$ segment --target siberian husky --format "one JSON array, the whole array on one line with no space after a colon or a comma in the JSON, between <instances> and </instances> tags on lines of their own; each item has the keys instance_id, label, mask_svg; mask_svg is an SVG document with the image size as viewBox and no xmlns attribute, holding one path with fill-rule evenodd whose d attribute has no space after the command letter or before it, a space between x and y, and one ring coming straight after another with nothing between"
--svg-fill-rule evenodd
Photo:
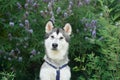
<instances>
[{"instance_id":1,"label":"siberian husky","mask_svg":"<svg viewBox=\"0 0 120 80\"><path fill-rule=\"evenodd\" d=\"M53 23L50 21L48 21L45 28L46 36L45 34L45 39L44 44L45 42L45 47L46 53L44 57L45 62L42 65L40 71L40 76L39 74L40 80L70 80L71 76L70 67L67 65L69 61L68 57L68 53L69 43L70 37L72 30L71 25L68 23L66 23L63 29L61 28L54 28Z\"/></svg>"}]
</instances>

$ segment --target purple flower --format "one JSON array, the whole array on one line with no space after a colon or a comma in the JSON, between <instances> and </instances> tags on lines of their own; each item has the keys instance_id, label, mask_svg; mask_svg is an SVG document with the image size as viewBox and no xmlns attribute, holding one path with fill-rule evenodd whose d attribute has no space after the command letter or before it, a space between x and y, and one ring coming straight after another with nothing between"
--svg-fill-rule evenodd
<instances>
[{"instance_id":1,"label":"purple flower","mask_svg":"<svg viewBox=\"0 0 120 80\"><path fill-rule=\"evenodd\" d=\"M37 54L36 53L36 50L34 48L30 53L33 55Z\"/></svg>"},{"instance_id":2,"label":"purple flower","mask_svg":"<svg viewBox=\"0 0 120 80\"><path fill-rule=\"evenodd\" d=\"M53 23L55 23L55 19L53 15L50 19Z\"/></svg>"},{"instance_id":3,"label":"purple flower","mask_svg":"<svg viewBox=\"0 0 120 80\"><path fill-rule=\"evenodd\" d=\"M28 3L27 3L24 5L25 9L28 9Z\"/></svg>"},{"instance_id":4,"label":"purple flower","mask_svg":"<svg viewBox=\"0 0 120 80\"><path fill-rule=\"evenodd\" d=\"M53 18L54 14L53 11L50 11L50 14Z\"/></svg>"},{"instance_id":5,"label":"purple flower","mask_svg":"<svg viewBox=\"0 0 120 80\"><path fill-rule=\"evenodd\" d=\"M50 1L48 5L48 10L52 11L52 3Z\"/></svg>"},{"instance_id":6,"label":"purple flower","mask_svg":"<svg viewBox=\"0 0 120 80\"><path fill-rule=\"evenodd\" d=\"M52 6L54 5L55 0L51 0Z\"/></svg>"},{"instance_id":7,"label":"purple flower","mask_svg":"<svg viewBox=\"0 0 120 80\"><path fill-rule=\"evenodd\" d=\"M90 0L84 0L85 3L88 4L90 3Z\"/></svg>"},{"instance_id":8,"label":"purple flower","mask_svg":"<svg viewBox=\"0 0 120 80\"><path fill-rule=\"evenodd\" d=\"M14 55L14 50L11 50L10 55Z\"/></svg>"},{"instance_id":9,"label":"purple flower","mask_svg":"<svg viewBox=\"0 0 120 80\"><path fill-rule=\"evenodd\" d=\"M61 7L58 7L56 12L57 12L58 15L61 11Z\"/></svg>"},{"instance_id":10,"label":"purple flower","mask_svg":"<svg viewBox=\"0 0 120 80\"><path fill-rule=\"evenodd\" d=\"M72 7L73 4L72 0L71 2L70 0L69 5L71 5Z\"/></svg>"},{"instance_id":11,"label":"purple flower","mask_svg":"<svg viewBox=\"0 0 120 80\"><path fill-rule=\"evenodd\" d=\"M23 17L25 20L27 17L25 13Z\"/></svg>"},{"instance_id":12,"label":"purple flower","mask_svg":"<svg viewBox=\"0 0 120 80\"><path fill-rule=\"evenodd\" d=\"M25 26L21 23L19 23L19 26L21 27Z\"/></svg>"},{"instance_id":13,"label":"purple flower","mask_svg":"<svg viewBox=\"0 0 120 80\"><path fill-rule=\"evenodd\" d=\"M14 22L9 22L9 24L12 28L14 26Z\"/></svg>"},{"instance_id":14,"label":"purple flower","mask_svg":"<svg viewBox=\"0 0 120 80\"><path fill-rule=\"evenodd\" d=\"M37 2L34 2L33 4L34 8L37 4Z\"/></svg>"},{"instance_id":15,"label":"purple flower","mask_svg":"<svg viewBox=\"0 0 120 80\"><path fill-rule=\"evenodd\" d=\"M78 3L78 7L82 6L83 4L80 0Z\"/></svg>"},{"instance_id":16,"label":"purple flower","mask_svg":"<svg viewBox=\"0 0 120 80\"><path fill-rule=\"evenodd\" d=\"M34 1L35 0L26 0L26 3L32 4Z\"/></svg>"},{"instance_id":17,"label":"purple flower","mask_svg":"<svg viewBox=\"0 0 120 80\"><path fill-rule=\"evenodd\" d=\"M91 26L90 25L89 23L85 23L85 27L87 28Z\"/></svg>"},{"instance_id":18,"label":"purple flower","mask_svg":"<svg viewBox=\"0 0 120 80\"><path fill-rule=\"evenodd\" d=\"M25 15L28 16L29 14L28 10L27 12L26 10Z\"/></svg>"},{"instance_id":19,"label":"purple flower","mask_svg":"<svg viewBox=\"0 0 120 80\"><path fill-rule=\"evenodd\" d=\"M91 27L95 27L97 22L96 20L92 20L91 23Z\"/></svg>"},{"instance_id":20,"label":"purple flower","mask_svg":"<svg viewBox=\"0 0 120 80\"><path fill-rule=\"evenodd\" d=\"M96 36L96 32L95 28L92 32L92 37L95 38Z\"/></svg>"},{"instance_id":21,"label":"purple flower","mask_svg":"<svg viewBox=\"0 0 120 80\"><path fill-rule=\"evenodd\" d=\"M27 10L24 14L24 19L25 19L29 16L29 12Z\"/></svg>"},{"instance_id":22,"label":"purple flower","mask_svg":"<svg viewBox=\"0 0 120 80\"><path fill-rule=\"evenodd\" d=\"M25 24L28 25L29 24L29 20L25 20Z\"/></svg>"},{"instance_id":23,"label":"purple flower","mask_svg":"<svg viewBox=\"0 0 120 80\"><path fill-rule=\"evenodd\" d=\"M18 8L19 9L23 8L22 7L20 3L19 2L15 3L17 4Z\"/></svg>"},{"instance_id":24,"label":"purple flower","mask_svg":"<svg viewBox=\"0 0 120 80\"><path fill-rule=\"evenodd\" d=\"M22 62L23 58L22 57L18 57L18 61L21 62Z\"/></svg>"},{"instance_id":25,"label":"purple flower","mask_svg":"<svg viewBox=\"0 0 120 80\"><path fill-rule=\"evenodd\" d=\"M33 33L33 29L26 30L28 31L28 32L32 34Z\"/></svg>"},{"instance_id":26,"label":"purple flower","mask_svg":"<svg viewBox=\"0 0 120 80\"><path fill-rule=\"evenodd\" d=\"M12 34L10 32L8 35L9 40L11 41L12 39Z\"/></svg>"},{"instance_id":27,"label":"purple flower","mask_svg":"<svg viewBox=\"0 0 120 80\"><path fill-rule=\"evenodd\" d=\"M38 5L36 1L33 5L34 8L38 8Z\"/></svg>"},{"instance_id":28,"label":"purple flower","mask_svg":"<svg viewBox=\"0 0 120 80\"><path fill-rule=\"evenodd\" d=\"M20 51L17 47L14 51L15 53L20 54Z\"/></svg>"},{"instance_id":29,"label":"purple flower","mask_svg":"<svg viewBox=\"0 0 120 80\"><path fill-rule=\"evenodd\" d=\"M29 20L25 20L25 25L26 29L29 29Z\"/></svg>"},{"instance_id":30,"label":"purple flower","mask_svg":"<svg viewBox=\"0 0 120 80\"><path fill-rule=\"evenodd\" d=\"M64 18L67 18L68 17L68 13L65 12L64 14Z\"/></svg>"},{"instance_id":31,"label":"purple flower","mask_svg":"<svg viewBox=\"0 0 120 80\"><path fill-rule=\"evenodd\" d=\"M68 10L71 10L72 9L72 5L69 5L68 8Z\"/></svg>"}]
</instances>

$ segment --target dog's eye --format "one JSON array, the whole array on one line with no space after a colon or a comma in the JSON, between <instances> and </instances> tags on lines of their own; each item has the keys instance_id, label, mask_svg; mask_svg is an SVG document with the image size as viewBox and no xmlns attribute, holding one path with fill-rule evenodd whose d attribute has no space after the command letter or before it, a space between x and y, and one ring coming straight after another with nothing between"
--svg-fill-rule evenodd
<instances>
[{"instance_id":1,"label":"dog's eye","mask_svg":"<svg viewBox=\"0 0 120 80\"><path fill-rule=\"evenodd\" d=\"M60 40L64 38L62 37L60 37Z\"/></svg>"},{"instance_id":2,"label":"dog's eye","mask_svg":"<svg viewBox=\"0 0 120 80\"><path fill-rule=\"evenodd\" d=\"M51 36L51 38L54 38L54 36Z\"/></svg>"}]
</instances>

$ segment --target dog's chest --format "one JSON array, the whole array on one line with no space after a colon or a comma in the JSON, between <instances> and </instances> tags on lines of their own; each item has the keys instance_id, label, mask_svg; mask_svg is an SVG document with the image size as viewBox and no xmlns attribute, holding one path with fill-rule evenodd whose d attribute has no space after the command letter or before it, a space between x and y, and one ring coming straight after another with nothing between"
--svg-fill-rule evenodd
<instances>
[{"instance_id":1,"label":"dog's chest","mask_svg":"<svg viewBox=\"0 0 120 80\"><path fill-rule=\"evenodd\" d=\"M50 80L56 80L56 76L59 75L57 73L57 69L56 69L45 63L43 65L45 70L47 70L47 74L45 74L47 78L48 75L50 78ZM64 79L69 80L65 78L72 76L71 75L70 72L70 68L67 66L59 70L60 73L59 78L60 76L60 80L66 80ZM66 76L66 74L67 74L67 75Z\"/></svg>"}]
</instances>

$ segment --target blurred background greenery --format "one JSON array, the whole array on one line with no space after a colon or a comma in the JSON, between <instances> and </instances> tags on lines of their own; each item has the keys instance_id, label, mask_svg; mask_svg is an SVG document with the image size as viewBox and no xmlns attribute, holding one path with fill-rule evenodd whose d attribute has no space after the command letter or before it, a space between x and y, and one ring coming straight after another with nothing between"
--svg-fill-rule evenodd
<instances>
[{"instance_id":1,"label":"blurred background greenery","mask_svg":"<svg viewBox=\"0 0 120 80\"><path fill-rule=\"evenodd\" d=\"M44 48L44 43L45 25L48 20L52 20L53 21L55 26L58 27L63 27L65 23L69 23L72 25L73 31L71 37L69 53L70 62L69 64L71 68L72 76L71 80L120 80L120 0L0 0L0 79L3 80L39 80L39 71L40 67L43 62L43 57L45 53Z\"/></svg>"}]
</instances>

